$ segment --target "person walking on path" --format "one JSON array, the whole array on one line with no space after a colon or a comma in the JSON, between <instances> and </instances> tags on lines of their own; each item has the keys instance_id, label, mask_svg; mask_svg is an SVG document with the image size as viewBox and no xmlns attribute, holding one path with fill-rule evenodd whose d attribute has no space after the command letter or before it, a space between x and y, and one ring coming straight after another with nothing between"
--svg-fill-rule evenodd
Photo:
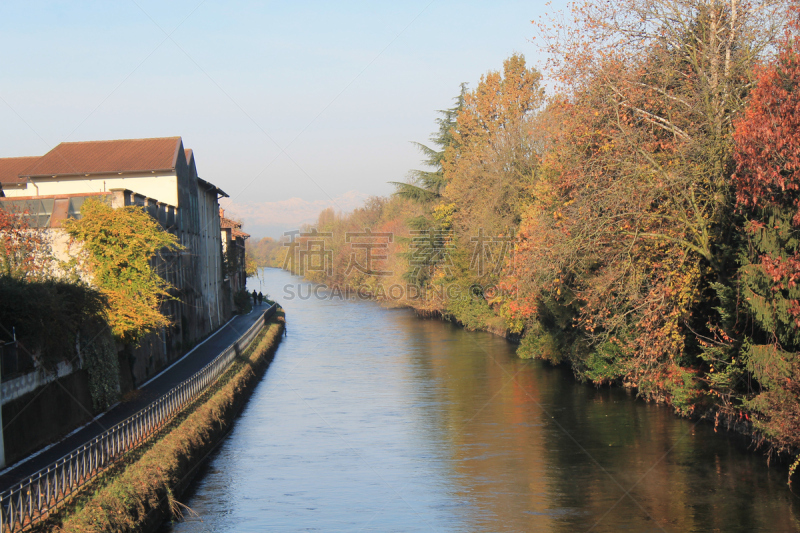
<instances>
[{"instance_id":1,"label":"person walking on path","mask_svg":"<svg viewBox=\"0 0 800 533\"><path fill-rule=\"evenodd\" d=\"M257 294L255 290L255 288L252 293L253 303L254 307L256 305L257 301Z\"/></svg>"},{"instance_id":2,"label":"person walking on path","mask_svg":"<svg viewBox=\"0 0 800 533\"><path fill-rule=\"evenodd\" d=\"M260 291L258 294L258 301L259 305L261 305L263 300L263 295Z\"/></svg>"}]
</instances>

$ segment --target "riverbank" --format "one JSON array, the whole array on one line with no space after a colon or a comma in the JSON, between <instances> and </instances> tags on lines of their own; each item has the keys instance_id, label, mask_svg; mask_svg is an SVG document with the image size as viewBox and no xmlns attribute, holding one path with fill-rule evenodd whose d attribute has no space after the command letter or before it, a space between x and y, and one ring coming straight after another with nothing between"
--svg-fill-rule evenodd
<instances>
[{"instance_id":1,"label":"riverbank","mask_svg":"<svg viewBox=\"0 0 800 533\"><path fill-rule=\"evenodd\" d=\"M145 383L140 385L133 394L128 394L126 399L93 420L64 439L12 465L0 472L0 490L8 490L46 468L85 444L93 440L110 428L129 418L166 394L175 387L194 375L240 338L242 332L250 328L256 320L261 319L261 314L256 312L249 315L238 316L199 343L185 355ZM14 430L26 422L30 425L30 418L20 417L5 432L7 445L9 433L18 438ZM61 390L66 396L61 400L67 410L74 408L74 400L59 386L54 390ZM48 389L40 397L53 393ZM69 389L74 395L75 389ZM33 391L33 395L42 391Z\"/></svg>"},{"instance_id":2,"label":"riverbank","mask_svg":"<svg viewBox=\"0 0 800 533\"><path fill-rule=\"evenodd\" d=\"M731 433L734 438L744 437L750 441L748 448L754 452L761 451L767 458L768 463L785 469L787 473L787 481L790 485L800 469L800 452L797 448L780 450L769 437L755 427L753 419L756 415L753 411L741 410L723 409L718 405L712 405L701 411L696 409L689 412L682 410L673 402L671 397L664 394L650 395L639 394L639 387L628 383L607 382L600 384L592 384L596 387L616 387L628 389L634 393L638 400L666 406L672 409L676 416L699 422L713 425L715 433L718 429ZM454 315L435 311L417 309L409 303L406 307L413 310L419 319L436 319L448 322L470 331L484 331L503 338L518 346L516 355L522 359L532 358L541 359L554 366L562 366L571 370L577 381L587 385L591 383L580 376L567 360L554 361L549 358L533 355L526 357L520 353L519 347L522 337L505 329L486 324L469 327ZM524 353L530 353L529 349Z\"/></svg>"},{"instance_id":3,"label":"riverbank","mask_svg":"<svg viewBox=\"0 0 800 533\"><path fill-rule=\"evenodd\" d=\"M359 299L367 299L375 302L388 309L410 309L420 320L437 320L450 323L467 331L486 332L505 339L516 346L515 351L519 359L540 359L553 366L567 368L571 371L577 381L585 385L591 383L596 387L603 388L609 387L626 389L635 394L638 400L669 407L677 417L712 425L715 431L722 430L729 433L736 440L743 438L750 441L746 448L754 452L759 451L765 455L770 465L777 465L787 473L787 483L791 483L800 467L800 452L797 448L783 449L756 427L753 421L756 415L752 410L723 408L715 404L699 404L692 410L683 409L674 401L672 396L662 393L640 394L640 387L631 382L618 380L606 380L594 383L575 369L574 362L568 358L543 356L536 349L555 349L546 343L542 343L536 348L523 346L523 336L497 324L503 320L494 315L488 315L485 308L476 310L473 306L463 306L453 309L433 309L414 305L414 301L394 301L377 297L368 293L353 291L358 293ZM340 291L341 294L350 295L349 291ZM310 283L317 283L313 280L306 278Z\"/></svg>"},{"instance_id":4,"label":"riverbank","mask_svg":"<svg viewBox=\"0 0 800 533\"><path fill-rule=\"evenodd\" d=\"M177 500L189 485L203 462L225 436L273 358L285 326L285 313L279 309L253 343L201 397L168 425L162 433L146 445L135 451L123 462L97 478L90 487L73 501L34 529L34 531L93 532L132 531L154 531L163 520L171 516L180 516L180 505Z\"/></svg>"}]
</instances>

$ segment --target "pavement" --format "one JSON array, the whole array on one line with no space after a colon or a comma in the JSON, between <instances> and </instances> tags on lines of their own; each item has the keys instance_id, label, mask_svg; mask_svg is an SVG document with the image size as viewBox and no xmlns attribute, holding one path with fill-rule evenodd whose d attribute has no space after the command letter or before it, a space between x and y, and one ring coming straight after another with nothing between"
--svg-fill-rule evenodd
<instances>
[{"instance_id":1,"label":"pavement","mask_svg":"<svg viewBox=\"0 0 800 533\"><path fill-rule=\"evenodd\" d=\"M247 330L270 307L266 302L255 306L249 314L235 317L187 354L137 389L136 394L126 401L119 403L84 426L76 430L58 442L42 449L0 471L0 493L60 459L145 407L197 372L243 335ZM57 386L54 382L46 386Z\"/></svg>"}]
</instances>

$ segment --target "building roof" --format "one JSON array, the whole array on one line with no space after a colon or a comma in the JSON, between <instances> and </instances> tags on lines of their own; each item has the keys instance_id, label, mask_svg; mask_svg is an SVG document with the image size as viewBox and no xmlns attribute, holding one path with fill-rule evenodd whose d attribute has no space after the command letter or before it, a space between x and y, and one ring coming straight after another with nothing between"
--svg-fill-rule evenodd
<instances>
[{"instance_id":1,"label":"building roof","mask_svg":"<svg viewBox=\"0 0 800 533\"><path fill-rule=\"evenodd\" d=\"M58 145L18 174L22 176L46 176L153 171L174 171L182 142L180 137L78 142L65 142Z\"/></svg>"},{"instance_id":2,"label":"building roof","mask_svg":"<svg viewBox=\"0 0 800 533\"><path fill-rule=\"evenodd\" d=\"M221 217L220 221L220 225L221 229L232 229L241 228L242 224L233 220L223 217Z\"/></svg>"},{"instance_id":3,"label":"building roof","mask_svg":"<svg viewBox=\"0 0 800 533\"><path fill-rule=\"evenodd\" d=\"M0 184L9 185L13 185L25 183L25 179L19 177L19 174L34 163L41 156L33 156L31 157L0 158Z\"/></svg>"},{"instance_id":4,"label":"building roof","mask_svg":"<svg viewBox=\"0 0 800 533\"><path fill-rule=\"evenodd\" d=\"M250 235L242 231L237 229L233 229L232 232L232 236L235 238L241 237L244 239L246 239L250 237Z\"/></svg>"},{"instance_id":5,"label":"building roof","mask_svg":"<svg viewBox=\"0 0 800 533\"><path fill-rule=\"evenodd\" d=\"M189 148L185 148L184 150L186 158L187 164L190 164L193 152L193 150Z\"/></svg>"},{"instance_id":6,"label":"building roof","mask_svg":"<svg viewBox=\"0 0 800 533\"><path fill-rule=\"evenodd\" d=\"M229 195L215 185L202 179L198 177L197 180L199 185L207 187L207 191L211 191L211 190L215 191L221 197L229 197Z\"/></svg>"}]
</instances>

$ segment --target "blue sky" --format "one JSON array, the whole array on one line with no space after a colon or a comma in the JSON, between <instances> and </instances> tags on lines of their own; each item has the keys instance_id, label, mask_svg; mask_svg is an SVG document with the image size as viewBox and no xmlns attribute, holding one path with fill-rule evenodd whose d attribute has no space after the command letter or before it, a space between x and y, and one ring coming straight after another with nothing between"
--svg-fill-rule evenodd
<instances>
[{"instance_id":1,"label":"blue sky","mask_svg":"<svg viewBox=\"0 0 800 533\"><path fill-rule=\"evenodd\" d=\"M304 222L329 205L346 212L371 195L387 195L393 190L387 181L404 181L409 170L419 166L420 155L410 141L426 141L435 128L436 110L449 107L462 81L474 86L483 72L500 69L503 59L516 52L538 65L543 58L531 40L535 30L530 21L553 9L542 2L503 1L487 2L420 1L390 2L274 2L121 0L113 2L1 2L0 10L0 120L0 157L43 154L59 142L182 135L186 147L195 149L199 174L232 195L226 207L242 218L250 234L275 236Z\"/></svg>"}]
</instances>

